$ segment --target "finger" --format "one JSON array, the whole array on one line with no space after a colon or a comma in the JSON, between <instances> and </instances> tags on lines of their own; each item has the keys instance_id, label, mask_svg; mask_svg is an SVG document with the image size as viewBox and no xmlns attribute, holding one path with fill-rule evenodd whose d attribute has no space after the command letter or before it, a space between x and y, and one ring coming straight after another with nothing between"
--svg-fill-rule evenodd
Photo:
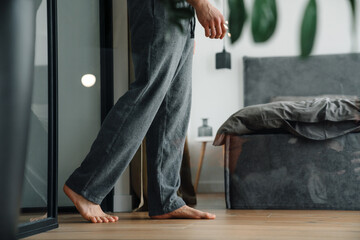
<instances>
[{"instance_id":1,"label":"finger","mask_svg":"<svg viewBox=\"0 0 360 240\"><path fill-rule=\"evenodd\" d=\"M228 27L226 25L225 19L223 15L221 15L220 22L221 27L222 29L222 33L220 38L223 39L225 37Z\"/></svg>"},{"instance_id":2,"label":"finger","mask_svg":"<svg viewBox=\"0 0 360 240\"><path fill-rule=\"evenodd\" d=\"M223 33L223 32L220 21L218 21L216 27L216 37L217 39L221 38L221 37Z\"/></svg>"},{"instance_id":3,"label":"finger","mask_svg":"<svg viewBox=\"0 0 360 240\"><path fill-rule=\"evenodd\" d=\"M221 24L222 28L222 32L221 39L223 39L226 35L227 29L225 24L223 23Z\"/></svg>"},{"instance_id":4,"label":"finger","mask_svg":"<svg viewBox=\"0 0 360 240\"><path fill-rule=\"evenodd\" d=\"M210 36L210 29L207 25L205 28L204 26L205 32L205 36L208 37Z\"/></svg>"},{"instance_id":5,"label":"finger","mask_svg":"<svg viewBox=\"0 0 360 240\"><path fill-rule=\"evenodd\" d=\"M211 25L211 34L210 38L212 39L216 37L216 29L214 23Z\"/></svg>"}]
</instances>

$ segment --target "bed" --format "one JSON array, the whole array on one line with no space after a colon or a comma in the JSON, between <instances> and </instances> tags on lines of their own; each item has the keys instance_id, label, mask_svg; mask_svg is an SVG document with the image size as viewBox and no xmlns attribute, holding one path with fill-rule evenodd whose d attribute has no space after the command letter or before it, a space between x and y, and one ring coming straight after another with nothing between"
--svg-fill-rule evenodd
<instances>
[{"instance_id":1,"label":"bed","mask_svg":"<svg viewBox=\"0 0 360 240\"><path fill-rule=\"evenodd\" d=\"M327 209L360 210L360 134L357 129L348 133L327 139L317 140L310 139L278 129L258 131L240 135L232 134L225 134L222 140L224 147L226 208L237 209ZM343 55L332 55L312 56L306 60L296 57L244 58L244 100L245 106L251 106L259 104L266 104L279 98L297 101L302 97L315 96L344 96L357 98L360 94L360 54L345 54Z\"/></svg>"}]
</instances>

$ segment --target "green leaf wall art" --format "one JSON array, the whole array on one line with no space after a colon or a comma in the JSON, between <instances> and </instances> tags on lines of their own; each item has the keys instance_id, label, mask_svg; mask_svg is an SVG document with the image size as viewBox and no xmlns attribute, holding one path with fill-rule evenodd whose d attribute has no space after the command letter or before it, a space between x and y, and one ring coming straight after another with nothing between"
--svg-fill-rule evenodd
<instances>
[{"instance_id":1,"label":"green leaf wall art","mask_svg":"<svg viewBox=\"0 0 360 240\"><path fill-rule=\"evenodd\" d=\"M308 4L307 4L302 22L301 29L301 37L300 42L301 52L301 56L304 57L308 56L311 52L314 44L316 34L317 24L317 5L316 0L309 0Z\"/></svg>"},{"instance_id":2,"label":"green leaf wall art","mask_svg":"<svg viewBox=\"0 0 360 240\"><path fill-rule=\"evenodd\" d=\"M264 42L268 40L273 34L276 28L277 22L277 11L276 0L254 0L253 10L252 11L251 26L252 34L254 42Z\"/></svg>"},{"instance_id":3,"label":"green leaf wall art","mask_svg":"<svg viewBox=\"0 0 360 240\"><path fill-rule=\"evenodd\" d=\"M233 43L237 41L240 37L245 23L247 18L246 8L245 7L244 0L228 0L229 10L230 8L229 19L229 31L231 34L231 42Z\"/></svg>"}]
</instances>

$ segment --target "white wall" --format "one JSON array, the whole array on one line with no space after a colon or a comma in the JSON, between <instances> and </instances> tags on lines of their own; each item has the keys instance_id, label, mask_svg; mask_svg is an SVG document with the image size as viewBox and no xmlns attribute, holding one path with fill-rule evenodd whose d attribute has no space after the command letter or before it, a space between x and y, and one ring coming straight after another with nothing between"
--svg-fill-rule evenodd
<instances>
[{"instance_id":1,"label":"white wall","mask_svg":"<svg viewBox=\"0 0 360 240\"><path fill-rule=\"evenodd\" d=\"M233 45L226 38L227 49L232 55L232 70L215 70L215 53L222 51L222 42L218 40L212 40L204 37L204 31L199 22L197 22L196 33L196 50L193 67L193 85L192 110L189 129L189 145L191 158L193 179L195 178L201 144L195 141L197 129L201 124L201 118L208 117L209 123L213 128L214 135L224 121L233 113L243 107L243 75L242 56L274 56L299 55L299 31L304 10L308 0L278 0L278 12L279 16L278 25L274 36L265 44L253 44L249 21L244 29L240 40ZM350 8L347 0L318 0L318 31L313 54L346 53L351 51L350 32ZM218 192L224 190L223 175L222 148L213 146L209 143L206 151L205 158L199 185L199 192ZM252 6L253 0L245 0L248 11ZM221 11L221 1L212 1ZM360 32L360 24L358 24L358 36ZM360 8L358 5L358 13Z\"/></svg>"}]
</instances>

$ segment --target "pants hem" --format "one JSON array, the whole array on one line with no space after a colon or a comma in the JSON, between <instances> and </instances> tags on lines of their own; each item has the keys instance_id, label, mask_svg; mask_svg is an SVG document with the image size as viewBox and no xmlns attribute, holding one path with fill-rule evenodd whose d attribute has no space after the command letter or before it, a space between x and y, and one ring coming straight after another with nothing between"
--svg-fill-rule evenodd
<instances>
[{"instance_id":1,"label":"pants hem","mask_svg":"<svg viewBox=\"0 0 360 240\"><path fill-rule=\"evenodd\" d=\"M89 201L90 201L96 204L100 205L103 199L93 196L87 192L82 189L80 189L75 185L72 184L71 181L67 180L65 184L66 185L73 191L78 194L80 195Z\"/></svg>"},{"instance_id":2,"label":"pants hem","mask_svg":"<svg viewBox=\"0 0 360 240\"><path fill-rule=\"evenodd\" d=\"M181 199L180 199L175 203L170 206L170 207L162 209L163 210L149 210L149 215L150 217L160 215L166 214L174 211L186 205L186 203Z\"/></svg>"}]
</instances>

